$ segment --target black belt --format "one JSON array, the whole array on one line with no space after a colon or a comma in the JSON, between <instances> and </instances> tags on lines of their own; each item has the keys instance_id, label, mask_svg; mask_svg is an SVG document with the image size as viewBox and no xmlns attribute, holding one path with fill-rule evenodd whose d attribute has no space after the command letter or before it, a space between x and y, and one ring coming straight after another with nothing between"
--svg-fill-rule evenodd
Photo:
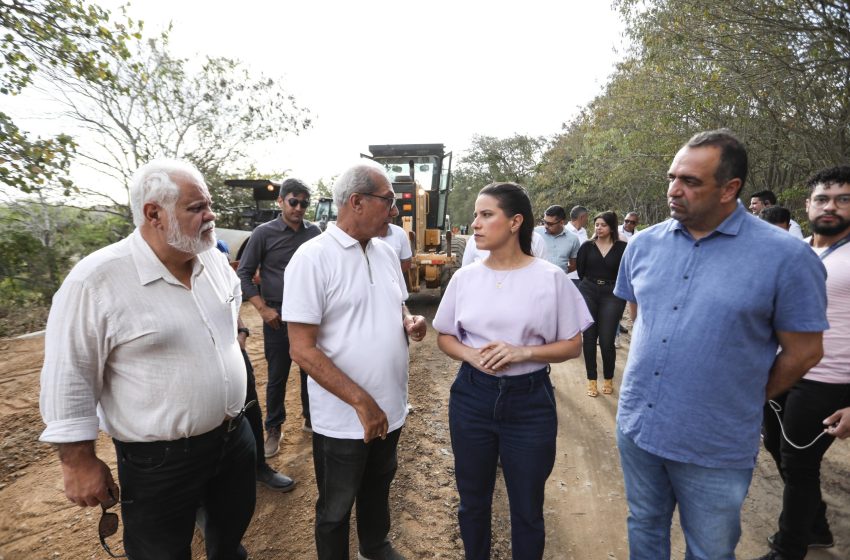
<instances>
[{"instance_id":1,"label":"black belt","mask_svg":"<svg viewBox=\"0 0 850 560\"><path fill-rule=\"evenodd\" d=\"M598 285L604 285L615 284L616 280L609 280L597 279L585 278L584 280L590 283L592 283Z\"/></svg>"},{"instance_id":2,"label":"black belt","mask_svg":"<svg viewBox=\"0 0 850 560\"><path fill-rule=\"evenodd\" d=\"M247 410L258 403L256 400L252 400L246 403L235 417L226 417L218 429L223 429L227 433L234 431L239 425Z\"/></svg>"}]
</instances>

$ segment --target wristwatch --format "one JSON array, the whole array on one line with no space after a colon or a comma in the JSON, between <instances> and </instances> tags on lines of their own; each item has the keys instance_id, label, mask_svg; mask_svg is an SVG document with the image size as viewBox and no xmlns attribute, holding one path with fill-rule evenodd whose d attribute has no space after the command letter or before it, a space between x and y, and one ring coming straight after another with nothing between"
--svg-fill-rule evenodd
<instances>
[{"instance_id":1,"label":"wristwatch","mask_svg":"<svg viewBox=\"0 0 850 560\"><path fill-rule=\"evenodd\" d=\"M243 333L248 337L250 336L250 332L248 328L244 327L239 327L237 330L237 334L241 334Z\"/></svg>"}]
</instances>

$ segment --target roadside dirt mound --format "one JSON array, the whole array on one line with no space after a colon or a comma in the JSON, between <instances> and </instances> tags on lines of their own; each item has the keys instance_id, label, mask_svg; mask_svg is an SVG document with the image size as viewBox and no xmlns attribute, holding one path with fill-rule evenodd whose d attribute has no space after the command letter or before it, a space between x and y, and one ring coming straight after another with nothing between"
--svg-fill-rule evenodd
<instances>
[{"instance_id":1,"label":"roadside dirt mound","mask_svg":"<svg viewBox=\"0 0 850 560\"><path fill-rule=\"evenodd\" d=\"M107 559L97 539L99 509L74 507L64 496L60 469L52 447L36 442L43 426L38 412L39 376L43 353L43 338L0 341L0 560ZM546 488L547 559L607 560L628 558L622 479L614 435L617 393L592 399L584 395L584 367L580 359L555 366L552 374L559 410L558 458ZM457 498L447 420L448 394L457 366L437 349L435 333L431 330L423 343L411 345L410 399L413 409L401 437L399 470L392 493L393 527L391 537L401 552L411 559L432 558L458 559L464 557L456 521ZM312 528L316 496L309 435L301 431L298 375L291 375L286 408L292 412L285 425L281 453L270 460L271 465L297 480L298 486L289 494L277 494L259 486L256 514L244 542L254 560L301 560L315 557ZM740 558L754 558L767 551L765 538L775 531L783 486L769 457L762 453L744 510L744 533L737 552ZM810 552L807 560L850 559L850 442L838 442L829 450L823 465L823 487L837 544L835 549ZM504 484L499 480L494 501L493 559L510 559L509 519ZM256 370L260 400L264 400L266 373L261 336L249 337L249 353ZM411 308L431 319L437 307L437 293L427 291L412 298ZM259 318L250 305L243 306L243 317L255 334L261 332ZM108 438L101 436L98 453L114 467L114 450ZM685 550L679 528L673 527L673 558L682 558ZM618 355L616 387L628 352L628 335ZM200 537L196 536L194 559L204 558ZM352 529L352 556L356 555L356 535ZM109 540L120 551L120 537Z\"/></svg>"}]
</instances>

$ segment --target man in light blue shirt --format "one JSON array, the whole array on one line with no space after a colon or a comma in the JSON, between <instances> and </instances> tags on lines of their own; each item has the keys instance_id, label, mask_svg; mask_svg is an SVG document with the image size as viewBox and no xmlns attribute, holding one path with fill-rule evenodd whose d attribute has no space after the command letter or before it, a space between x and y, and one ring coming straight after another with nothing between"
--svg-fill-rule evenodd
<instances>
[{"instance_id":1,"label":"man in light blue shirt","mask_svg":"<svg viewBox=\"0 0 850 560\"><path fill-rule=\"evenodd\" d=\"M581 244L577 236L565 229L566 215L564 208L558 205L551 205L544 213L544 225L536 227L535 231L541 235L546 244L546 259L568 273L573 272L576 267L576 257Z\"/></svg>"},{"instance_id":2,"label":"man in light blue shirt","mask_svg":"<svg viewBox=\"0 0 850 560\"><path fill-rule=\"evenodd\" d=\"M617 435L629 509L628 527L631 559L663 560L670 557L670 524L674 508L678 505L689 558L733 559L740 532L740 510L748 489L758 451L763 402L789 388L822 357L822 331L829 327L826 320L825 269L813 251L784 232L749 214L737 199L747 175L747 155L744 147L727 129L697 134L677 153L668 172L668 197L671 219L647 229L630 241L621 263L614 294L628 301L636 320L619 402ZM751 287L757 284L759 297L753 299Z\"/></svg>"}]
</instances>

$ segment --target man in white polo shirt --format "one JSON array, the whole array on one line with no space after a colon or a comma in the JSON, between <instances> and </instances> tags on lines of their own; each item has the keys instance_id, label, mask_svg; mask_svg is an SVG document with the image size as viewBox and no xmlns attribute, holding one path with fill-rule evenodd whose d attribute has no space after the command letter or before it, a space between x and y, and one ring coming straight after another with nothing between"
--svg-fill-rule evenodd
<instances>
[{"instance_id":1,"label":"man in white polo shirt","mask_svg":"<svg viewBox=\"0 0 850 560\"><path fill-rule=\"evenodd\" d=\"M312 420L314 463L319 494L316 507L316 545L319 560L348 558L350 510L356 500L360 558L370 560L397 560L402 558L389 541L389 489L397 468L397 442L407 414L408 353L406 336L418 342L426 336L425 318L411 315L404 305L407 293L397 254L378 237L397 213L391 182L383 169L362 163L344 172L334 184L334 198L339 210L337 223L299 248L286 270L282 317L288 324L293 359L309 373L309 395Z\"/></svg>"},{"instance_id":2,"label":"man in white polo shirt","mask_svg":"<svg viewBox=\"0 0 850 560\"><path fill-rule=\"evenodd\" d=\"M385 232L382 232L379 238L391 246L397 255L403 272L407 272L411 267L412 251L409 237L406 231L402 228L392 223L388 223Z\"/></svg>"}]
</instances>

